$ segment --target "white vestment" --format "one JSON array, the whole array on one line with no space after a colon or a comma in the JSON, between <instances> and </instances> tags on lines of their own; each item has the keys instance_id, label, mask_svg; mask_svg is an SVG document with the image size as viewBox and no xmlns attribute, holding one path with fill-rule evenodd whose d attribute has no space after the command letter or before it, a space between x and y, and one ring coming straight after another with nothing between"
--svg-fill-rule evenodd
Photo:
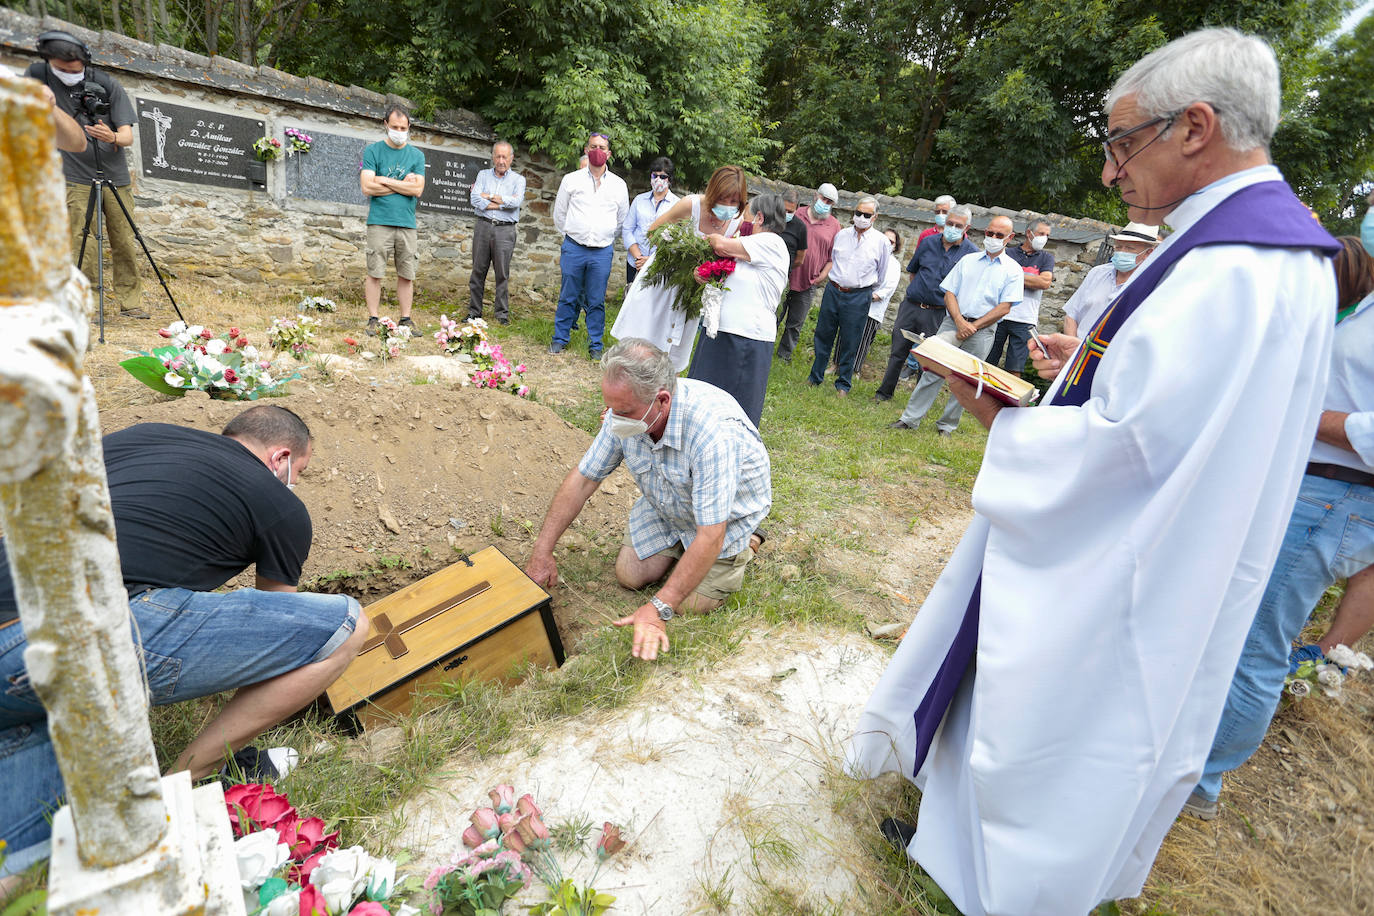
<instances>
[{"instance_id":1,"label":"white vestment","mask_svg":"<svg viewBox=\"0 0 1374 916\"><path fill-rule=\"evenodd\" d=\"M1219 244L1188 252L1118 331L1099 364L1085 405L1005 409L996 416L973 494L975 517L875 690L848 749L847 766L858 776L898 770L912 778L915 711L951 643L982 569L981 613L974 673L965 676L916 781L923 789L917 835L907 849L965 914L1085 914L1101 901L1138 895L1165 834L1200 776L1247 631L1281 542L1321 409L1335 314L1334 278L1329 261L1313 252ZM1192 197L1168 220L1176 231L1154 257L1221 200L1248 184L1281 177L1265 166L1229 176Z\"/></svg>"}]
</instances>

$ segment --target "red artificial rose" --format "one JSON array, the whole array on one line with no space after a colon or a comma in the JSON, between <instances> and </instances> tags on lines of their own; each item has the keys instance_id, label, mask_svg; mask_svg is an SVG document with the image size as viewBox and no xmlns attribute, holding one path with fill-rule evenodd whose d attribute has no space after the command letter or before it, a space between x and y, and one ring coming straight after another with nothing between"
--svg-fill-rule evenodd
<instances>
[{"instance_id":1,"label":"red artificial rose","mask_svg":"<svg viewBox=\"0 0 1374 916\"><path fill-rule=\"evenodd\" d=\"M292 858L299 859L310 854L318 849L323 852L338 846L339 833L324 834L324 821L316 816L299 821L296 827L295 842L290 846Z\"/></svg>"},{"instance_id":2,"label":"red artificial rose","mask_svg":"<svg viewBox=\"0 0 1374 916\"><path fill-rule=\"evenodd\" d=\"M203 339L208 340L212 339L213 335L211 331L207 328L203 328L200 335Z\"/></svg>"},{"instance_id":3,"label":"red artificial rose","mask_svg":"<svg viewBox=\"0 0 1374 916\"><path fill-rule=\"evenodd\" d=\"M238 336L235 342L235 345L241 348L248 344L248 339L244 336Z\"/></svg>"},{"instance_id":4,"label":"red artificial rose","mask_svg":"<svg viewBox=\"0 0 1374 916\"><path fill-rule=\"evenodd\" d=\"M299 916L329 916L328 906L318 886L306 884L302 889L299 899Z\"/></svg>"},{"instance_id":5,"label":"red artificial rose","mask_svg":"<svg viewBox=\"0 0 1374 916\"><path fill-rule=\"evenodd\" d=\"M269 784L241 784L230 787L224 794L231 824L237 838L269 827L276 828L282 823L293 824L297 819L297 812L285 796L278 793Z\"/></svg>"},{"instance_id":6,"label":"red artificial rose","mask_svg":"<svg viewBox=\"0 0 1374 916\"><path fill-rule=\"evenodd\" d=\"M349 346L352 347L357 346L358 343L357 340L350 337L346 337L342 340Z\"/></svg>"},{"instance_id":7,"label":"red artificial rose","mask_svg":"<svg viewBox=\"0 0 1374 916\"><path fill-rule=\"evenodd\" d=\"M236 327L230 327L228 333L230 337L238 337L240 334L240 330Z\"/></svg>"},{"instance_id":8,"label":"red artificial rose","mask_svg":"<svg viewBox=\"0 0 1374 916\"><path fill-rule=\"evenodd\" d=\"M160 337L167 338L172 338L173 334L168 330L164 328L165 329L159 329L158 333Z\"/></svg>"},{"instance_id":9,"label":"red artificial rose","mask_svg":"<svg viewBox=\"0 0 1374 916\"><path fill-rule=\"evenodd\" d=\"M226 368L224 370L223 377L224 381L229 384L234 384L239 380L237 375L232 368Z\"/></svg>"}]
</instances>

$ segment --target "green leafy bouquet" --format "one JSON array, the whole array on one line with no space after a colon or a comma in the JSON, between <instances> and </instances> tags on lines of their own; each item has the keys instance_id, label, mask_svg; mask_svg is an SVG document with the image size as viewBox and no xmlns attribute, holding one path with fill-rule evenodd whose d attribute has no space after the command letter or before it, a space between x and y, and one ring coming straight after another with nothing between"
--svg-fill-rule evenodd
<instances>
[{"instance_id":1,"label":"green leafy bouquet","mask_svg":"<svg viewBox=\"0 0 1374 916\"><path fill-rule=\"evenodd\" d=\"M703 286L698 277L698 269L703 263L716 259L710 243L697 235L690 221L667 223L650 233L649 240L654 249L654 255L645 272L645 284L662 284L676 291L675 309L684 311L689 321L701 315Z\"/></svg>"}]
</instances>

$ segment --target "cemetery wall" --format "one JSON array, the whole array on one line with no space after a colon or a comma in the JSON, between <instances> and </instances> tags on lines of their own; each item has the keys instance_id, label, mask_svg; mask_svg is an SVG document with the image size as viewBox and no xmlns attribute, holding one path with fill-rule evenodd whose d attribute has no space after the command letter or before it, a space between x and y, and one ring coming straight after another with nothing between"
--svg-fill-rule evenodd
<instances>
[{"instance_id":1,"label":"cemetery wall","mask_svg":"<svg viewBox=\"0 0 1374 916\"><path fill-rule=\"evenodd\" d=\"M362 282L366 203L357 183L363 148L383 136L379 118L390 103L412 108L408 100L244 64L222 57L206 57L166 45L151 45L112 32L92 32L51 17L37 18L0 8L0 66L20 72L36 59L33 42L42 31L62 28L90 46L96 66L110 72L121 83L136 108L135 143L127 152L134 181L135 219L158 264L175 276L196 276L228 285L265 285L304 295ZM421 295L462 295L471 266L472 213L467 194L477 171L488 166L494 132L478 115L451 109L412 123L412 140L427 156L427 185L418 210L420 265L416 286ZM552 224L552 208L562 170L544 156L517 151L514 167L527 178L527 192L512 269L513 289L543 288L547 302L557 295L559 237ZM1051 214L1050 248L1058 262L1055 285L1045 293L1040 323L1048 329L1062 322L1062 307L1099 255L1099 242L1111 228L1099 222ZM919 233L933 224L933 202L880 195L879 228L895 227L904 238L904 264ZM267 163L262 182L253 180L252 142L265 135L282 140L288 126L308 133L316 140L309 153ZM975 231L999 214L1011 216L1019 230L1033 213L973 205ZM862 192L842 191L835 215L845 222ZM783 190L789 186L760 177L750 183L754 191ZM627 176L631 195L647 189L647 175L632 173ZM619 242L611 287L624 284ZM804 205L815 191L796 188Z\"/></svg>"}]
</instances>

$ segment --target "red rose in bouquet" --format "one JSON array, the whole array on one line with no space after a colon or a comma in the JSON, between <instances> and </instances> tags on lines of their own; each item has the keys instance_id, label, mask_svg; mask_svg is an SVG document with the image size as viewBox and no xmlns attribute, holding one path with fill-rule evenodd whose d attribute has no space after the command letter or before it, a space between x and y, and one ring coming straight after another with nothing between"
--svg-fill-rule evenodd
<instances>
[{"instance_id":1,"label":"red rose in bouquet","mask_svg":"<svg viewBox=\"0 0 1374 916\"><path fill-rule=\"evenodd\" d=\"M725 279L735 270L736 264L735 260L730 258L723 258L718 260L708 261L700 265L697 269L697 276L703 281L710 284L721 285Z\"/></svg>"}]
</instances>

